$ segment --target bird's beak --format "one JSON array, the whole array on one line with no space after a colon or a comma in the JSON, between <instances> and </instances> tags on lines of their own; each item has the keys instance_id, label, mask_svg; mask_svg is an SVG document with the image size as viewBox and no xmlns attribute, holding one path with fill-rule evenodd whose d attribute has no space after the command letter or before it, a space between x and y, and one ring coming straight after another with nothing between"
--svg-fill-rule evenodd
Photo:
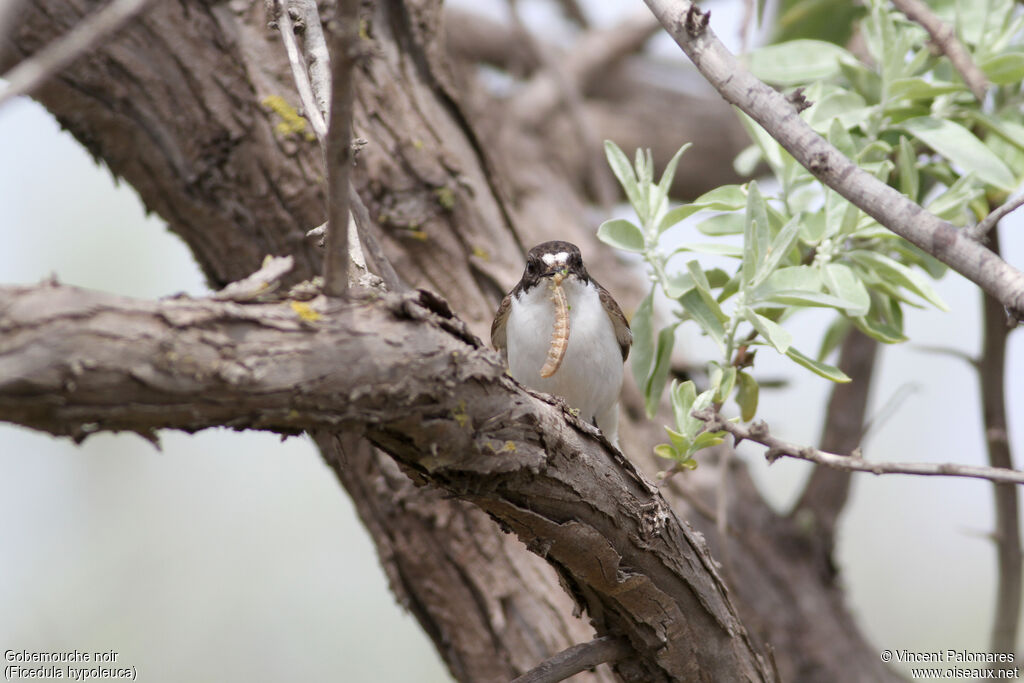
<instances>
[{"instance_id":1,"label":"bird's beak","mask_svg":"<svg viewBox=\"0 0 1024 683\"><path fill-rule=\"evenodd\" d=\"M543 277L553 277L556 275L560 275L560 281L569 275L569 270L567 266L560 264L553 264L543 273Z\"/></svg>"}]
</instances>

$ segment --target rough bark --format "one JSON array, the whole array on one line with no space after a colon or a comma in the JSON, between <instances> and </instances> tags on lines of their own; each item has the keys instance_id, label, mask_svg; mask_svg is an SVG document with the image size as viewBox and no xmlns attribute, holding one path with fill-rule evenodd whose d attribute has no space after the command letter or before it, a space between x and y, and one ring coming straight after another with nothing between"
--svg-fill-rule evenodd
<instances>
[{"instance_id":1,"label":"rough bark","mask_svg":"<svg viewBox=\"0 0 1024 683\"><path fill-rule=\"evenodd\" d=\"M158 2L141 20L38 92L37 96L91 152L137 189L144 202L189 244L212 285L218 286L253 272L266 253L295 255L297 279L319 272L320 256L301 234L324 219L323 177L315 142L274 129L280 117L262 102L272 94L297 102L275 33L266 30L262 2ZM583 245L590 265L629 311L642 293L642 285L609 254L595 248L580 174L549 154L545 136L525 133L512 122L477 120L476 113L501 111L472 104L486 97L451 76L436 36L441 21L437 3L381 0L366 25L373 56L356 72L355 134L371 142L358 156L354 178L390 258L405 280L441 293L476 334L485 333L498 298L518 277L524 247L555 235ZM570 615L567 598L549 565L503 534L477 509L417 487L387 456L364 449L347 433L338 441L326 424L304 423L290 416L289 429L317 428L317 441L371 530L396 593L420 619L454 674L462 680L508 680L555 652L593 637L593 629ZM673 487L665 490L674 515L690 520L709 537L713 552L729 556L728 579L756 651L770 648L784 680L887 680L893 678L858 632L832 579L821 578L802 530L765 506L740 466L733 474L729 532L724 539ZM0 61L6 66L59 35L81 18L83 7L60 0L39 0L31 4ZM628 389L621 437L627 452L650 469L660 467L645 460L661 429L638 418L635 389ZM543 527L510 498L486 512L509 518L516 531L561 538L567 519ZM689 481L697 500L712 497L715 483L699 470ZM585 429L560 419L543 423L557 434L589 439ZM598 623L627 616L585 594ZM386 445L408 458L423 456L410 444L394 441ZM261 411L236 426L262 424L269 417ZM550 126L556 132L572 124L564 117ZM636 666L662 666L655 657ZM609 680L599 671L591 680Z\"/></svg>"},{"instance_id":2,"label":"rough bark","mask_svg":"<svg viewBox=\"0 0 1024 683\"><path fill-rule=\"evenodd\" d=\"M580 422L561 406L530 394L507 375L498 354L486 348L432 294L395 295L356 305L323 299L298 313L291 305L249 305L184 299L142 302L56 285L48 287L0 289L0 413L16 422L61 435L83 436L95 431L133 430L148 436L160 427L193 430L216 425L292 432L298 430L356 430L394 457L416 483L429 483L479 507L552 565L597 632L627 637L636 653L613 664L625 681L768 681L773 675L748 638L703 539L680 520L656 490L589 425ZM463 626L455 632L479 641L481 633Z\"/></svg>"}]
</instances>

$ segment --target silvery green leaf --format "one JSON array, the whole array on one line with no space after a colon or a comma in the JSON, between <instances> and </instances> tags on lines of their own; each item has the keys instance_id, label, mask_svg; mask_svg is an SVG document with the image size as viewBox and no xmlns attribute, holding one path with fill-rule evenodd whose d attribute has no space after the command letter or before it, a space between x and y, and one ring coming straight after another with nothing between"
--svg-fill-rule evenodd
<instances>
[{"instance_id":1,"label":"silvery green leaf","mask_svg":"<svg viewBox=\"0 0 1024 683\"><path fill-rule=\"evenodd\" d=\"M838 368L829 364L812 359L802 353L793 347L791 347L786 350L786 355L802 366L825 378L838 383L845 383L851 381L849 376L848 376Z\"/></svg>"},{"instance_id":2,"label":"silvery green leaf","mask_svg":"<svg viewBox=\"0 0 1024 683\"><path fill-rule=\"evenodd\" d=\"M740 234L744 233L746 218L745 214L739 213L723 213L704 220L696 226L699 231L708 236L714 236Z\"/></svg>"},{"instance_id":3,"label":"silvery green leaf","mask_svg":"<svg viewBox=\"0 0 1024 683\"><path fill-rule=\"evenodd\" d=\"M658 334L654 365L644 387L646 413L650 419L657 411L670 367L671 355L674 345L675 324L663 328Z\"/></svg>"},{"instance_id":4,"label":"silvery green leaf","mask_svg":"<svg viewBox=\"0 0 1024 683\"><path fill-rule=\"evenodd\" d=\"M601 224L597 233L598 238L603 242L609 245L622 250L641 254L645 248L645 240L643 232L640 227L625 219L612 219Z\"/></svg>"},{"instance_id":5,"label":"silvery green leaf","mask_svg":"<svg viewBox=\"0 0 1024 683\"><path fill-rule=\"evenodd\" d=\"M847 314L854 317L865 315L870 307L870 297L864 284L847 265L837 263L828 263L822 270L823 281L827 290L840 299L846 302L845 309Z\"/></svg>"},{"instance_id":6,"label":"silvery green leaf","mask_svg":"<svg viewBox=\"0 0 1024 683\"><path fill-rule=\"evenodd\" d=\"M724 354L725 348L724 338L725 330L719 316L708 305L696 287L695 287L678 298L685 311L720 348Z\"/></svg>"},{"instance_id":7,"label":"silvery green leaf","mask_svg":"<svg viewBox=\"0 0 1024 683\"><path fill-rule=\"evenodd\" d=\"M630 364L637 387L644 387L650 374L654 357L653 302L654 288L652 287L635 311L630 321L633 338L630 356Z\"/></svg>"},{"instance_id":8,"label":"silvery green leaf","mask_svg":"<svg viewBox=\"0 0 1024 683\"><path fill-rule=\"evenodd\" d=\"M762 337L780 353L786 353L792 342L792 336L789 332L773 321L768 318L757 313L751 308L748 307L744 309L744 316L754 327Z\"/></svg>"},{"instance_id":9,"label":"silvery green leaf","mask_svg":"<svg viewBox=\"0 0 1024 683\"><path fill-rule=\"evenodd\" d=\"M850 53L835 44L816 40L802 39L766 46L753 51L748 58L751 72L763 81L776 85L794 85L826 79L838 74L840 60L857 61Z\"/></svg>"},{"instance_id":10,"label":"silvery green leaf","mask_svg":"<svg viewBox=\"0 0 1024 683\"><path fill-rule=\"evenodd\" d=\"M998 188L1011 191L1015 188L1016 184L1013 174L999 158L990 150L970 131L954 121L927 116L905 120L899 126L947 158L954 164L969 173L973 173L980 179Z\"/></svg>"},{"instance_id":11,"label":"silvery green leaf","mask_svg":"<svg viewBox=\"0 0 1024 683\"><path fill-rule=\"evenodd\" d=\"M873 270L875 274L894 284L909 290L932 304L941 310L948 311L948 307L932 286L928 278L916 271L884 255L865 250L851 250L848 255L865 268Z\"/></svg>"},{"instance_id":12,"label":"silvery green leaf","mask_svg":"<svg viewBox=\"0 0 1024 683\"><path fill-rule=\"evenodd\" d=\"M740 371L737 375L737 382L736 401L740 408L743 421L748 422L756 415L759 397L759 386L756 380L750 374L745 371Z\"/></svg>"},{"instance_id":13,"label":"silvery green leaf","mask_svg":"<svg viewBox=\"0 0 1024 683\"><path fill-rule=\"evenodd\" d=\"M607 160L610 167L625 192L630 203L640 218L642 222L646 223L646 207L636 174L633 167L621 149L613 141L605 140L604 147Z\"/></svg>"}]
</instances>

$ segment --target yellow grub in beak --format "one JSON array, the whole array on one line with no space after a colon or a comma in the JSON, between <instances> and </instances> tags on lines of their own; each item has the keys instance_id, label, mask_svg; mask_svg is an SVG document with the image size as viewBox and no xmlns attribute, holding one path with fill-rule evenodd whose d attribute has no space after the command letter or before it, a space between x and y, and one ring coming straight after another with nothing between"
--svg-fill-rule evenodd
<instances>
[{"instance_id":1,"label":"yellow grub in beak","mask_svg":"<svg viewBox=\"0 0 1024 683\"><path fill-rule=\"evenodd\" d=\"M570 333L568 303L561 285L567 274L567 270L563 269L552 275L551 290L551 299L555 307L555 316L551 341L545 363L540 372L541 378L549 378L557 372L563 360L568 345Z\"/></svg>"}]
</instances>

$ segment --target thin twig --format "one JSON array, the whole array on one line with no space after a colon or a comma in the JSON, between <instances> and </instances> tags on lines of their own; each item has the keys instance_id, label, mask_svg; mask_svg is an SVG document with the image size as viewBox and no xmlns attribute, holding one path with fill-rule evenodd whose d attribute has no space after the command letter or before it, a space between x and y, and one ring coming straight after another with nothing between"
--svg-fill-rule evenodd
<instances>
[{"instance_id":1,"label":"thin twig","mask_svg":"<svg viewBox=\"0 0 1024 683\"><path fill-rule=\"evenodd\" d=\"M303 45L312 89L319 109L323 116L327 117L330 98L331 77L329 53L319 14L316 0L292 0L301 10L305 27Z\"/></svg>"},{"instance_id":2,"label":"thin twig","mask_svg":"<svg viewBox=\"0 0 1024 683\"><path fill-rule=\"evenodd\" d=\"M353 158L351 129L353 109L353 75L358 49L358 0L339 0L330 49L331 75L330 120L327 142L328 200L328 225L327 229L324 280L324 292L329 296L342 297L347 293L348 240L350 173Z\"/></svg>"},{"instance_id":3,"label":"thin twig","mask_svg":"<svg viewBox=\"0 0 1024 683\"><path fill-rule=\"evenodd\" d=\"M975 478L1001 483L1024 484L1024 471L997 467L981 467L949 463L900 463L867 461L856 451L850 455L841 455L788 442L771 435L766 424L761 420L747 427L725 420L721 415L709 409L693 411L693 416L706 422L708 431L728 431L737 441L748 440L767 446L766 458L771 463L782 457L790 457L845 470L867 472L875 474L902 474L928 476L945 476Z\"/></svg>"},{"instance_id":4,"label":"thin twig","mask_svg":"<svg viewBox=\"0 0 1024 683\"><path fill-rule=\"evenodd\" d=\"M113 0L110 4L83 19L63 37L50 44L31 57L21 62L0 77L8 82L7 88L0 92L0 105L18 95L30 94L53 75L65 68L85 53L123 27L150 4L151 0Z\"/></svg>"},{"instance_id":5,"label":"thin twig","mask_svg":"<svg viewBox=\"0 0 1024 683\"><path fill-rule=\"evenodd\" d=\"M997 483L994 487L995 516L996 520L995 533L997 556L998 577L990 649L994 652L1013 652L1016 645L1020 618L1022 587L1022 562L1018 491L1016 487ZM1006 352L1008 330L1002 305L990 296L983 295L983 344L977 367L989 464L994 467L1011 468L1013 463L1009 437L1005 390ZM991 248L999 253L999 232L991 232Z\"/></svg>"},{"instance_id":6,"label":"thin twig","mask_svg":"<svg viewBox=\"0 0 1024 683\"><path fill-rule=\"evenodd\" d=\"M919 24L927 31L935 45L945 54L979 102L983 102L989 84L984 74L974 62L968 50L957 38L953 27L944 22L921 0L892 0L894 6L911 20Z\"/></svg>"},{"instance_id":7,"label":"thin twig","mask_svg":"<svg viewBox=\"0 0 1024 683\"><path fill-rule=\"evenodd\" d=\"M819 135L801 118L792 115L793 108L784 95L757 79L737 61L708 26L709 15L691 2L683 0L643 0L709 83L729 102L735 105L760 125L802 165L821 181L890 230L931 254L1000 300L1016 320L1024 319L1024 274L974 240L862 169Z\"/></svg>"},{"instance_id":8,"label":"thin twig","mask_svg":"<svg viewBox=\"0 0 1024 683\"><path fill-rule=\"evenodd\" d=\"M376 231L366 207L354 186L350 185L350 204L359 239L365 247L376 267L389 292L399 292L406 291L408 287L396 272L383 250L376 236Z\"/></svg>"},{"instance_id":9,"label":"thin twig","mask_svg":"<svg viewBox=\"0 0 1024 683\"><path fill-rule=\"evenodd\" d=\"M603 636L588 642L571 647L549 658L533 669L514 679L511 683L556 683L576 674L594 667L602 663L615 661L629 655L633 651L627 640L621 637Z\"/></svg>"},{"instance_id":10,"label":"thin twig","mask_svg":"<svg viewBox=\"0 0 1024 683\"><path fill-rule=\"evenodd\" d=\"M989 213L986 217L973 226L967 229L967 234L970 238L981 241L985 239L987 235L999 222L1004 217L1008 214L1024 205L1024 193L1018 196L1009 200Z\"/></svg>"},{"instance_id":11,"label":"thin twig","mask_svg":"<svg viewBox=\"0 0 1024 683\"><path fill-rule=\"evenodd\" d=\"M285 5L285 0L273 0L273 15L277 23L283 41L295 84L307 119L310 123L322 149L326 150L326 141L328 132L325 117L314 95L305 63L300 53L294 30L294 26L288 9Z\"/></svg>"}]
</instances>

